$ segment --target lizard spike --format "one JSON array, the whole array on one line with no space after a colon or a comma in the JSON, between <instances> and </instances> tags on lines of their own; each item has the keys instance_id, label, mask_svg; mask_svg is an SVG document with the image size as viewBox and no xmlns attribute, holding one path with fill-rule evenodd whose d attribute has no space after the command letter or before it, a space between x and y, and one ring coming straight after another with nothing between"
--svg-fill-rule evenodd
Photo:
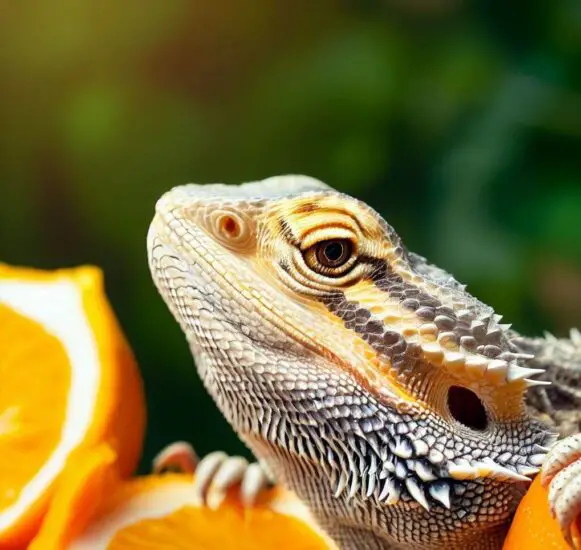
<instances>
[{"instance_id":1,"label":"lizard spike","mask_svg":"<svg viewBox=\"0 0 581 550\"><path fill-rule=\"evenodd\" d=\"M558 342L558 338L551 333L547 331L544 331L543 335L544 337L549 343L554 344Z\"/></svg>"},{"instance_id":2,"label":"lizard spike","mask_svg":"<svg viewBox=\"0 0 581 550\"><path fill-rule=\"evenodd\" d=\"M432 471L432 469L421 461L416 461L414 465L414 469L416 473L421 480L426 482L429 481L433 481L437 479L437 478Z\"/></svg>"},{"instance_id":3,"label":"lizard spike","mask_svg":"<svg viewBox=\"0 0 581 550\"><path fill-rule=\"evenodd\" d=\"M547 386L551 385L551 381L529 379L527 377L524 381L527 389L533 387L543 386Z\"/></svg>"},{"instance_id":4,"label":"lizard spike","mask_svg":"<svg viewBox=\"0 0 581 550\"><path fill-rule=\"evenodd\" d=\"M452 478L458 480L475 479L490 478L497 479L501 481L530 481L529 478L501 465L496 463L492 460L484 460L470 463L466 462L458 463L451 463L448 467L448 472Z\"/></svg>"},{"instance_id":5,"label":"lizard spike","mask_svg":"<svg viewBox=\"0 0 581 550\"><path fill-rule=\"evenodd\" d=\"M354 471L351 475L351 482L347 496L347 500L350 501L360 489L359 480L359 478Z\"/></svg>"},{"instance_id":6,"label":"lizard spike","mask_svg":"<svg viewBox=\"0 0 581 550\"><path fill-rule=\"evenodd\" d=\"M518 469L519 473L528 477L535 475L540 471L540 467L528 466L519 466Z\"/></svg>"},{"instance_id":7,"label":"lizard spike","mask_svg":"<svg viewBox=\"0 0 581 550\"><path fill-rule=\"evenodd\" d=\"M515 358L515 359L519 359L527 361L535 358L535 356L534 354L522 353L515 353L513 354Z\"/></svg>"},{"instance_id":8,"label":"lizard spike","mask_svg":"<svg viewBox=\"0 0 581 550\"><path fill-rule=\"evenodd\" d=\"M573 343L577 346L581 346L581 332L576 328L572 328L570 331L570 338Z\"/></svg>"},{"instance_id":9,"label":"lizard spike","mask_svg":"<svg viewBox=\"0 0 581 550\"><path fill-rule=\"evenodd\" d=\"M544 369L538 369L525 367L521 367L513 364L509 368L507 374L507 380L509 383L512 382L530 377L544 372Z\"/></svg>"},{"instance_id":10,"label":"lizard spike","mask_svg":"<svg viewBox=\"0 0 581 550\"><path fill-rule=\"evenodd\" d=\"M379 456L382 463L385 462L387 462L389 457L389 450L387 446L382 446L380 449L380 451Z\"/></svg>"},{"instance_id":11,"label":"lizard spike","mask_svg":"<svg viewBox=\"0 0 581 550\"><path fill-rule=\"evenodd\" d=\"M432 484L429 488L429 493L433 499L439 502L445 507L449 510L451 508L450 495L450 487L448 483L444 482L439 482Z\"/></svg>"},{"instance_id":12,"label":"lizard spike","mask_svg":"<svg viewBox=\"0 0 581 550\"><path fill-rule=\"evenodd\" d=\"M317 437L313 437L312 439L320 454L323 458L326 454L328 457L328 454L321 440ZM320 461L324 464L326 463L325 460Z\"/></svg>"},{"instance_id":13,"label":"lizard spike","mask_svg":"<svg viewBox=\"0 0 581 550\"><path fill-rule=\"evenodd\" d=\"M500 323L503 317L501 314L493 314L493 318L495 322L496 323Z\"/></svg>"},{"instance_id":14,"label":"lizard spike","mask_svg":"<svg viewBox=\"0 0 581 550\"><path fill-rule=\"evenodd\" d=\"M364 472L361 475L361 482L359 486L359 492L362 499L366 498L366 494L368 487L368 479L366 474L368 473Z\"/></svg>"},{"instance_id":15,"label":"lizard spike","mask_svg":"<svg viewBox=\"0 0 581 550\"><path fill-rule=\"evenodd\" d=\"M430 511L430 506L427 500L422 487L418 483L413 477L409 477L405 479L405 484L411 496L423 507L428 511Z\"/></svg>"},{"instance_id":16,"label":"lizard spike","mask_svg":"<svg viewBox=\"0 0 581 550\"><path fill-rule=\"evenodd\" d=\"M307 448L309 457L316 460L317 454L317 453L312 442L311 443L311 438L307 438L305 441Z\"/></svg>"},{"instance_id":17,"label":"lizard spike","mask_svg":"<svg viewBox=\"0 0 581 550\"><path fill-rule=\"evenodd\" d=\"M378 498L379 501L383 501L389 505L393 505L399 502L401 492L398 486L391 477L387 477Z\"/></svg>"},{"instance_id":18,"label":"lizard spike","mask_svg":"<svg viewBox=\"0 0 581 550\"><path fill-rule=\"evenodd\" d=\"M375 474L378 470L378 464L377 457L374 453L370 453L370 459L371 463L369 467L368 474L371 476Z\"/></svg>"},{"instance_id":19,"label":"lizard spike","mask_svg":"<svg viewBox=\"0 0 581 550\"><path fill-rule=\"evenodd\" d=\"M489 362L486 370L486 374L490 377L498 380L505 381L509 366L507 362L503 360L494 359Z\"/></svg>"},{"instance_id":20,"label":"lizard spike","mask_svg":"<svg viewBox=\"0 0 581 550\"><path fill-rule=\"evenodd\" d=\"M368 477L367 489L365 494L366 498L368 498L374 493L376 485L377 477L375 474L369 474Z\"/></svg>"},{"instance_id":21,"label":"lizard spike","mask_svg":"<svg viewBox=\"0 0 581 550\"><path fill-rule=\"evenodd\" d=\"M334 497L337 498L340 496L346 487L348 482L348 476L345 472L341 472L334 494Z\"/></svg>"},{"instance_id":22,"label":"lizard spike","mask_svg":"<svg viewBox=\"0 0 581 550\"><path fill-rule=\"evenodd\" d=\"M395 471L396 477L397 477L402 480L406 478L408 474L408 471L406 466L403 461L398 461L395 465Z\"/></svg>"},{"instance_id":23,"label":"lizard spike","mask_svg":"<svg viewBox=\"0 0 581 550\"><path fill-rule=\"evenodd\" d=\"M417 456L424 456L428 454L429 450L429 448L427 444L424 440L420 439L416 439L412 441L416 457Z\"/></svg>"},{"instance_id":24,"label":"lizard spike","mask_svg":"<svg viewBox=\"0 0 581 550\"><path fill-rule=\"evenodd\" d=\"M299 456L304 456L307 454L305 450L304 442L302 437L297 439L297 448L299 452Z\"/></svg>"},{"instance_id":25,"label":"lizard spike","mask_svg":"<svg viewBox=\"0 0 581 550\"><path fill-rule=\"evenodd\" d=\"M389 472L395 472L395 464L390 460L384 460L382 464L382 469Z\"/></svg>"},{"instance_id":26,"label":"lizard spike","mask_svg":"<svg viewBox=\"0 0 581 550\"><path fill-rule=\"evenodd\" d=\"M366 436L367 442L372 450L374 451L375 455L380 455L379 444L379 443L375 434L373 433L367 433Z\"/></svg>"},{"instance_id":27,"label":"lizard spike","mask_svg":"<svg viewBox=\"0 0 581 550\"><path fill-rule=\"evenodd\" d=\"M502 332L500 328L496 326L493 326L488 329L486 336L488 341L494 341L492 340L499 342L501 338L502 334Z\"/></svg>"},{"instance_id":28,"label":"lizard spike","mask_svg":"<svg viewBox=\"0 0 581 550\"><path fill-rule=\"evenodd\" d=\"M391 450L395 455L401 458L406 459L411 457L413 453L413 449L408 439L404 438L396 438L396 444Z\"/></svg>"},{"instance_id":29,"label":"lizard spike","mask_svg":"<svg viewBox=\"0 0 581 550\"><path fill-rule=\"evenodd\" d=\"M499 323L499 327L503 330L505 331L509 331L511 329L512 325L512 323L504 324Z\"/></svg>"}]
</instances>

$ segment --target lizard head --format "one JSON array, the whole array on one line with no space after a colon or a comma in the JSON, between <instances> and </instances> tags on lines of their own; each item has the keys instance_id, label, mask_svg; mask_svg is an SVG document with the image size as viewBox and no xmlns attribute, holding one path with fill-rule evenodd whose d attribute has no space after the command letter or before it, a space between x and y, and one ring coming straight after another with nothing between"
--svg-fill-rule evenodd
<instances>
[{"instance_id":1,"label":"lizard head","mask_svg":"<svg viewBox=\"0 0 581 550\"><path fill-rule=\"evenodd\" d=\"M266 458L303 498L310 499L308 484L297 481L300 461L318 466L333 499L357 499L364 506L405 507L409 514L441 514L440 529L461 531L468 525L484 529L503 523L514 509L528 476L538 471L551 438L543 426L527 416L523 396L536 371L525 366L528 357L519 353L514 334L491 309L470 295L453 277L406 250L395 231L370 206L305 176L286 176L240 185L185 185L171 190L159 200L148 238L149 261L155 284L188 338L202 379L227 418L258 455ZM393 538L405 541L407 535L395 532Z\"/></svg>"}]
</instances>

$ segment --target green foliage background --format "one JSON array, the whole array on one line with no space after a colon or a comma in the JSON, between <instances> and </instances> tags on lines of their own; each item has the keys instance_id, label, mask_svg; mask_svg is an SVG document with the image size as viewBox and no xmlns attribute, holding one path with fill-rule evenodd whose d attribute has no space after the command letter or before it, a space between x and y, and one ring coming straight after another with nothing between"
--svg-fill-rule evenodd
<instances>
[{"instance_id":1,"label":"green foliage background","mask_svg":"<svg viewBox=\"0 0 581 550\"><path fill-rule=\"evenodd\" d=\"M0 0L0 260L46 268L94 263L105 269L108 293L142 367L149 405L149 427L143 469L157 449L175 439L190 439L202 454L220 446L231 452L244 452L197 379L185 341L153 288L147 269L144 242L156 198L170 187L185 182L240 182L288 172L313 175L374 205L400 233L409 247L449 270L520 329L534 334L545 328L563 335L570 325L581 325L581 4L578 0L523 2L440 0L288 1L113 0Z\"/></svg>"}]
</instances>

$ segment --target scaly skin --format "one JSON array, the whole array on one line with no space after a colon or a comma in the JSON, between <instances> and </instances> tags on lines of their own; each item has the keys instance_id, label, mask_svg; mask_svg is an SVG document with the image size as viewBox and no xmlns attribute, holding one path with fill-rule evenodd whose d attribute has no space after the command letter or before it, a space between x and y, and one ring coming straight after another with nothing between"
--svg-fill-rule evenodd
<instances>
[{"instance_id":1,"label":"scaly skin","mask_svg":"<svg viewBox=\"0 0 581 550\"><path fill-rule=\"evenodd\" d=\"M273 478L294 490L341 549L401 548L422 549L455 548L500 549L511 516L533 474L537 473L554 438L543 423L529 416L523 400L526 389L538 383L530 378L539 372L526 364L533 356L522 352L527 343L448 274L406 250L394 231L372 208L309 177L287 176L239 186L189 185L176 188L159 199L148 237L149 262L154 282L188 339L201 379L226 418Z\"/></svg>"}]
</instances>

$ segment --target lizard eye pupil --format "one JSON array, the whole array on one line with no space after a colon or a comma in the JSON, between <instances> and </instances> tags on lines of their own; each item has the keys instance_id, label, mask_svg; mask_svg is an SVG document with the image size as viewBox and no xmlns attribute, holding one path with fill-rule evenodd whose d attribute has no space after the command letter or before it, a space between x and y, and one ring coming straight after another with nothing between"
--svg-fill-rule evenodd
<instances>
[{"instance_id":1,"label":"lizard eye pupil","mask_svg":"<svg viewBox=\"0 0 581 550\"><path fill-rule=\"evenodd\" d=\"M317 253L317 259L323 266L332 268L339 267L348 261L352 254L352 246L351 242L345 239L346 240L330 240L319 243Z\"/></svg>"}]
</instances>

